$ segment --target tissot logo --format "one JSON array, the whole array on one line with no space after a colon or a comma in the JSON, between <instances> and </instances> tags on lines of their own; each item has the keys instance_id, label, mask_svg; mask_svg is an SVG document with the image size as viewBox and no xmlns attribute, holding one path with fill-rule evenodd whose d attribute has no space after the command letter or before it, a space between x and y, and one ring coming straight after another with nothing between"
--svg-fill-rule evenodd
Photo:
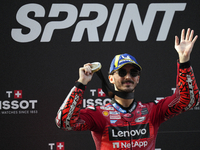
<instances>
[{"instance_id":1,"label":"tissot logo","mask_svg":"<svg viewBox=\"0 0 200 150\"><path fill-rule=\"evenodd\" d=\"M24 98L22 90L15 90L11 91L7 91L5 92L6 98L6 100L0 100L0 114L37 114L38 112L36 108L38 103L38 100L34 99L30 99Z\"/></svg>"},{"instance_id":2,"label":"tissot logo","mask_svg":"<svg viewBox=\"0 0 200 150\"><path fill-rule=\"evenodd\" d=\"M106 95L101 88L98 88L98 97L106 97Z\"/></svg>"},{"instance_id":3,"label":"tissot logo","mask_svg":"<svg viewBox=\"0 0 200 150\"><path fill-rule=\"evenodd\" d=\"M71 37L71 42L79 42L83 39L83 35L87 30L88 42L108 42L112 41L121 42L125 41L128 34L130 28L134 27L137 40L140 41L144 41L148 40L153 24L157 13L161 11L165 13L163 17L161 22L160 27L158 32L156 41L165 41L168 35L169 30L176 11L184 11L187 3L151 3L146 11L146 15L143 22L139 12L138 4L134 3L125 4L121 3L114 3L112 9L108 10L107 6L97 3L83 3L79 14L79 11L77 7L71 4L65 3L53 3L49 11L40 4L30 3L31 4L26 4L20 7L16 14L16 19L20 26L11 30L11 36L15 41L24 43L31 42L37 39L42 34L40 42L50 42L52 38L53 34L57 30L65 29L66 30L74 25L75 27L72 35L66 35ZM50 18L55 18L54 21L47 22L44 28L40 25L43 23L37 21L37 18L44 18L46 15ZM67 13L67 17L59 21L55 21L59 16L60 13ZM105 31L103 31L103 37L101 40L99 34L100 33L99 28L104 25L106 26ZM90 14L95 12L97 15L96 19L90 18ZM31 18L27 15L31 12L34 12L35 15ZM28 33L23 32L26 28L30 29ZM83 19L77 22L78 17ZM122 20L119 19L122 17ZM119 29L116 27L119 26ZM107 13L112 12L109 14Z\"/></svg>"},{"instance_id":4,"label":"tissot logo","mask_svg":"<svg viewBox=\"0 0 200 150\"><path fill-rule=\"evenodd\" d=\"M85 108L92 105L93 106L101 106L106 104L110 102L112 100L109 98L105 96L107 95L103 92L102 88L97 88L99 89L91 89L89 90L89 94L87 95L91 96L91 98L85 99L83 99L83 108Z\"/></svg>"},{"instance_id":5,"label":"tissot logo","mask_svg":"<svg viewBox=\"0 0 200 150\"><path fill-rule=\"evenodd\" d=\"M14 90L14 98L17 99L21 99L22 97L22 90Z\"/></svg>"},{"instance_id":6,"label":"tissot logo","mask_svg":"<svg viewBox=\"0 0 200 150\"><path fill-rule=\"evenodd\" d=\"M48 143L50 150L64 150L65 148L65 143L63 142L57 142L55 143ZM56 148L55 149L55 147L56 147Z\"/></svg>"},{"instance_id":7,"label":"tissot logo","mask_svg":"<svg viewBox=\"0 0 200 150\"><path fill-rule=\"evenodd\" d=\"M122 127L109 127L109 140L113 141L114 140L124 140L137 139L148 138L150 136L149 133L149 124L141 124L141 125Z\"/></svg>"}]
</instances>

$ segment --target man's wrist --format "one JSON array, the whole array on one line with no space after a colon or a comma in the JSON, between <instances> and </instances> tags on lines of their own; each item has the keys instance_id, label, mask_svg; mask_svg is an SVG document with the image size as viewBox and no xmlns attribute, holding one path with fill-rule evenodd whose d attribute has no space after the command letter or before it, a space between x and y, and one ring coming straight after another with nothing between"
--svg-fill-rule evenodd
<instances>
[{"instance_id":1,"label":"man's wrist","mask_svg":"<svg viewBox=\"0 0 200 150\"><path fill-rule=\"evenodd\" d=\"M180 65L180 69L189 68L191 64L190 65L190 61L186 61L188 62L180 63L179 61Z\"/></svg>"},{"instance_id":2,"label":"man's wrist","mask_svg":"<svg viewBox=\"0 0 200 150\"><path fill-rule=\"evenodd\" d=\"M87 85L89 83L84 80L80 79L76 80L84 85Z\"/></svg>"},{"instance_id":3,"label":"man's wrist","mask_svg":"<svg viewBox=\"0 0 200 150\"><path fill-rule=\"evenodd\" d=\"M75 85L76 87L81 89L84 90L86 89L86 85L85 85L82 83L78 81L75 83Z\"/></svg>"}]
</instances>

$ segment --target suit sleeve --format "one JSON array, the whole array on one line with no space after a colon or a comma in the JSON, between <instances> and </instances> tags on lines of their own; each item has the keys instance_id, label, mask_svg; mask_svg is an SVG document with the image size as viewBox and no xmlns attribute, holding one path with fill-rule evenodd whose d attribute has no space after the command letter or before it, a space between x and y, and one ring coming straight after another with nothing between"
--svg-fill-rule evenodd
<instances>
[{"instance_id":1,"label":"suit sleeve","mask_svg":"<svg viewBox=\"0 0 200 150\"><path fill-rule=\"evenodd\" d=\"M85 86L78 82L77 81L76 86L73 87L70 92L66 98L58 111L57 115L55 120L56 122L57 127L67 131L74 130L88 130L89 128L87 124L86 124L84 120L80 119L80 111L82 104L83 96L85 88Z\"/></svg>"},{"instance_id":2,"label":"suit sleeve","mask_svg":"<svg viewBox=\"0 0 200 150\"><path fill-rule=\"evenodd\" d=\"M165 113L165 120L166 120L174 116L183 112L187 111L197 105L198 105L199 101L199 89L198 89L196 81L192 67L191 67L189 62L185 62L187 63L180 64L178 63L177 82L177 88L175 94L175 98L168 104L168 108Z\"/></svg>"},{"instance_id":3,"label":"suit sleeve","mask_svg":"<svg viewBox=\"0 0 200 150\"><path fill-rule=\"evenodd\" d=\"M197 105L198 105L199 101L199 89L198 89L196 81L192 67L190 66L190 62L187 62L182 64L178 63L177 64L177 72L176 89L175 93L171 96L170 96L158 101L156 101L156 108L154 112L153 110L153 114L158 117L160 121L159 122L161 123L183 112L187 111ZM154 121L158 123L156 120L156 118L154 118Z\"/></svg>"}]
</instances>

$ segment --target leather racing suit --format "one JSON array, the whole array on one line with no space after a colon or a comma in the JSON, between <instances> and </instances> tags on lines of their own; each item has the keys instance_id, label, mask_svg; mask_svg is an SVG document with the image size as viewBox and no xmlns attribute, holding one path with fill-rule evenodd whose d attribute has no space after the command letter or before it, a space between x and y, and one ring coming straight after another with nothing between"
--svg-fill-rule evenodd
<instances>
[{"instance_id":1,"label":"leather racing suit","mask_svg":"<svg viewBox=\"0 0 200 150\"><path fill-rule=\"evenodd\" d=\"M78 131L91 130L92 134L97 150L105 150L112 149L121 150L119 149L128 150L154 150L158 129L161 123L169 119L170 118L188 110L198 104L199 98L199 92L194 75L192 68L189 62L181 64L178 63L177 76L177 87L175 92L173 95L160 100L156 100L152 102L145 103L139 102L134 101L129 108L124 108L113 99L112 101L104 106L90 106L85 109L81 109L84 91L85 91L85 86L82 84L77 82L75 86L71 90L64 102L60 108L57 114L56 121L57 126L62 129L69 131L73 130Z\"/></svg>"}]
</instances>

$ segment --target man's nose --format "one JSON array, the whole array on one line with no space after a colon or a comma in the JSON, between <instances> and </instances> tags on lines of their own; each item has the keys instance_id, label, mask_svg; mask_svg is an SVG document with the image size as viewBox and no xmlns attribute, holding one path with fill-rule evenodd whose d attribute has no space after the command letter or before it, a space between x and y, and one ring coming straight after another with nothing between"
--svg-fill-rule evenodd
<instances>
[{"instance_id":1,"label":"man's nose","mask_svg":"<svg viewBox=\"0 0 200 150\"><path fill-rule=\"evenodd\" d=\"M125 78L129 79L130 78L131 78L130 72L126 72L128 73L125 75Z\"/></svg>"}]
</instances>

